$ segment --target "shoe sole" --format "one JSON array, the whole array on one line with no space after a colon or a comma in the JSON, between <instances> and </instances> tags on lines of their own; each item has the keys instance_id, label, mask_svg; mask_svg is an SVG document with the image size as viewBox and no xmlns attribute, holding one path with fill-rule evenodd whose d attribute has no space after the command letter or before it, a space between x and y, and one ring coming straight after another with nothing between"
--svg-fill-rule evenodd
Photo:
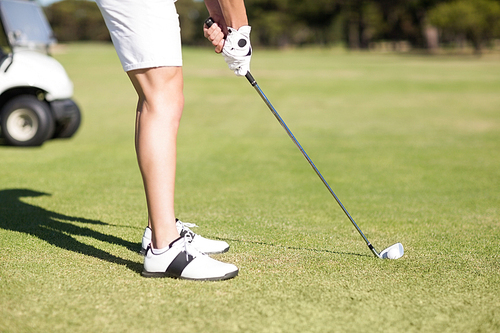
<instances>
[{"instance_id":1,"label":"shoe sole","mask_svg":"<svg viewBox=\"0 0 500 333\"><path fill-rule=\"evenodd\" d=\"M237 271L231 272L221 277L201 278L190 278L179 276L172 276L171 274L164 272L150 272L144 271L140 274L144 277L149 278L169 278L180 279L196 281L218 281L227 280L233 278L237 276L239 272L239 270L235 270Z\"/></svg>"},{"instance_id":2,"label":"shoe sole","mask_svg":"<svg viewBox=\"0 0 500 333\"><path fill-rule=\"evenodd\" d=\"M220 254L225 253L229 251L229 247L225 248L223 251L213 252L206 252L204 253L208 255L215 254ZM141 248L140 253L143 257L144 256L146 255L146 251L147 251L145 248Z\"/></svg>"}]
</instances>

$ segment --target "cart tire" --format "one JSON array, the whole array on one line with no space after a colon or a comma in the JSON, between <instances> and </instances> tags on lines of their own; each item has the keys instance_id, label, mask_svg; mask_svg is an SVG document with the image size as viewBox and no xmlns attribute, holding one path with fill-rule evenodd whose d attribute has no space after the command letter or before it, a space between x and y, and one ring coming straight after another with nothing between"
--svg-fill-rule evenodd
<instances>
[{"instance_id":1,"label":"cart tire","mask_svg":"<svg viewBox=\"0 0 500 333\"><path fill-rule=\"evenodd\" d=\"M56 129L53 136L55 138L70 138L76 133L80 126L81 122L81 112L77 109L75 109L72 114L70 119L66 122L63 124L56 126Z\"/></svg>"},{"instance_id":2,"label":"cart tire","mask_svg":"<svg viewBox=\"0 0 500 333\"><path fill-rule=\"evenodd\" d=\"M21 95L12 99L4 106L0 112L2 136L4 137L7 143L16 146L40 146L53 135L55 127L54 119L47 102L38 100L35 96L29 95Z\"/></svg>"}]
</instances>

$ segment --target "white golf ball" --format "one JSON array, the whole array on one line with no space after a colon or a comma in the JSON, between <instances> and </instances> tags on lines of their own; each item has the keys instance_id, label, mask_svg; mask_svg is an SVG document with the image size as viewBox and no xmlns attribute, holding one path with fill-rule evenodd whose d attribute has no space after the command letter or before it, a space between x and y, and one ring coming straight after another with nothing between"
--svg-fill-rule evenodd
<instances>
[{"instance_id":1,"label":"white golf ball","mask_svg":"<svg viewBox=\"0 0 500 333\"><path fill-rule=\"evenodd\" d=\"M401 257L403 255L404 251L402 245L398 244L395 244L392 248L391 247L387 253L387 258L390 259L397 259Z\"/></svg>"},{"instance_id":2,"label":"white golf ball","mask_svg":"<svg viewBox=\"0 0 500 333\"><path fill-rule=\"evenodd\" d=\"M399 255L399 251L398 248L393 248L389 250L387 254L387 258L390 259L397 259Z\"/></svg>"}]
</instances>

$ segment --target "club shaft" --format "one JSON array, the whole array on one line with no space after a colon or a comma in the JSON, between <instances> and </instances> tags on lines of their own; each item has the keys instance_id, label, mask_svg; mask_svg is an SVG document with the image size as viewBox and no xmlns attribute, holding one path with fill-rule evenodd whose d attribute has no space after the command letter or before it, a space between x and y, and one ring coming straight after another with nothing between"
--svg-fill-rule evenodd
<instances>
[{"instance_id":1,"label":"club shaft","mask_svg":"<svg viewBox=\"0 0 500 333\"><path fill-rule=\"evenodd\" d=\"M249 71L248 73L247 71L246 78L255 89L273 114L306 159L315 172L321 180L330 193L334 198L345 214L362 237L368 246L375 256L380 257L379 253L376 250L366 237L339 199L308 155L302 147L291 131L261 89Z\"/></svg>"}]
</instances>

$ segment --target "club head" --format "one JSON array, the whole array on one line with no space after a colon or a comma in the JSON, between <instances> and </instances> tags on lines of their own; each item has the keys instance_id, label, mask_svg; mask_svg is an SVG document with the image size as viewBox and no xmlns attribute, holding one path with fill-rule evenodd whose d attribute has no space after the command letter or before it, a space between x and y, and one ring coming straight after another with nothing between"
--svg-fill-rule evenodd
<instances>
[{"instance_id":1,"label":"club head","mask_svg":"<svg viewBox=\"0 0 500 333\"><path fill-rule=\"evenodd\" d=\"M397 243L380 252L380 258L385 259L397 259L401 258L404 254L404 249L402 244L401 243Z\"/></svg>"}]
</instances>

